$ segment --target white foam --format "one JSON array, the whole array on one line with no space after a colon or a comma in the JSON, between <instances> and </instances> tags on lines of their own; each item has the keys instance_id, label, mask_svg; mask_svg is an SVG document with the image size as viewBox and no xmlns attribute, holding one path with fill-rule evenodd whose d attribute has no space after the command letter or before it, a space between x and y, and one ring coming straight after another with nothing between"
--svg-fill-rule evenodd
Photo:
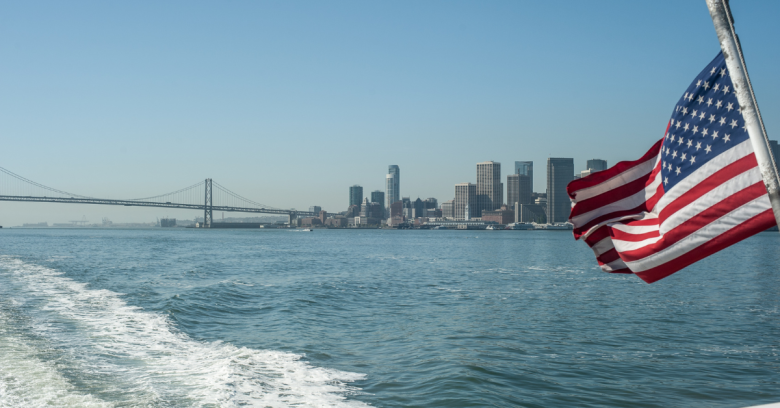
<instances>
[{"instance_id":1,"label":"white foam","mask_svg":"<svg viewBox=\"0 0 780 408\"><path fill-rule=\"evenodd\" d=\"M6 277L22 284L26 292L20 296L38 297L45 318L33 319L32 326L39 335L72 355L78 370L103 382L95 386L97 395L110 395L103 399L123 405L255 406L272 407L290 406L345 407L367 406L361 402L345 398L360 391L348 383L365 378L364 375L311 366L296 354L270 350L257 350L218 342L210 343L195 341L177 330L166 317L127 305L118 294L107 290L89 289L86 284L76 282L57 271L8 257L0 257L0 277ZM87 395L78 394L62 375L51 381L44 376L57 377L57 369L52 365L36 360L32 353L19 352L17 358L32 368L39 367L36 376L63 393L82 400L52 404L58 406L100 406L108 403ZM0 377L0 406L13 399L7 395L29 395L35 392L34 383L24 384L29 379L24 374L20 383ZM4 353L10 345L0 342L0 352ZM62 329L63 325L76 328ZM52 390L49 394L60 395Z\"/></svg>"},{"instance_id":2,"label":"white foam","mask_svg":"<svg viewBox=\"0 0 780 408\"><path fill-rule=\"evenodd\" d=\"M52 361L42 361L38 356L40 349L32 345L30 340L10 332L10 323L8 317L0 311L0 407L65 407L70 406L77 407L111 407L112 405L97 398L79 392L60 374Z\"/></svg>"}]
</instances>

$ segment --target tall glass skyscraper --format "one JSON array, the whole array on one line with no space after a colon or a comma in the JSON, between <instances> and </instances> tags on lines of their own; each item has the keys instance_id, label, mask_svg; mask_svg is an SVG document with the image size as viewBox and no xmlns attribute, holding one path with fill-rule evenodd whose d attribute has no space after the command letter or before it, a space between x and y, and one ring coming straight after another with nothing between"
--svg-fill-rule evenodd
<instances>
[{"instance_id":1,"label":"tall glass skyscraper","mask_svg":"<svg viewBox=\"0 0 780 408\"><path fill-rule=\"evenodd\" d=\"M400 171L399 166L395 165L390 165L388 168L388 173L386 177L386 201L387 199L386 208L389 209L394 202L401 200L400 191Z\"/></svg>"},{"instance_id":2,"label":"tall glass skyscraper","mask_svg":"<svg viewBox=\"0 0 780 408\"><path fill-rule=\"evenodd\" d=\"M571 210L571 201L566 190L568 183L572 181L574 177L574 167L573 158L548 158L547 163L547 217L548 223L561 223L567 221Z\"/></svg>"},{"instance_id":3,"label":"tall glass skyscraper","mask_svg":"<svg viewBox=\"0 0 780 408\"><path fill-rule=\"evenodd\" d=\"M350 206L354 205L361 206L363 198L363 187L358 185L354 185L349 188L349 204Z\"/></svg>"},{"instance_id":4,"label":"tall glass skyscraper","mask_svg":"<svg viewBox=\"0 0 780 408\"><path fill-rule=\"evenodd\" d=\"M530 181L530 191L532 192L534 191L533 186L533 161L515 161L515 174L524 175L529 177Z\"/></svg>"}]
</instances>

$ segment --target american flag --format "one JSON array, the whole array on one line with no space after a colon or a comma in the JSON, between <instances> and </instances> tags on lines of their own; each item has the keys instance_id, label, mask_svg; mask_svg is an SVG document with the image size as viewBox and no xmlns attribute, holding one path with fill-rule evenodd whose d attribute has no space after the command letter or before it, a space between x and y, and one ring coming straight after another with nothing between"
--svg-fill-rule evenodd
<instances>
[{"instance_id":1,"label":"american flag","mask_svg":"<svg viewBox=\"0 0 780 408\"><path fill-rule=\"evenodd\" d=\"M602 270L611 273L634 273L647 282L652 283L733 244L775 225L773 213L724 58L722 52L699 74L676 105L665 134L641 159L631 162L621 162L611 168L571 182L566 188L573 203L570 217L575 239L583 239L592 249Z\"/></svg>"}]
</instances>

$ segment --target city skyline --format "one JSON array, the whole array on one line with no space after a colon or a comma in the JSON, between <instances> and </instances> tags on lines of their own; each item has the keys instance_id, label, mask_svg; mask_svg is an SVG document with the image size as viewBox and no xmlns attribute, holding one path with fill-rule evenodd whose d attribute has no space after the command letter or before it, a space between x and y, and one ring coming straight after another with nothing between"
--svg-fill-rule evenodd
<instances>
[{"instance_id":1,"label":"city skyline","mask_svg":"<svg viewBox=\"0 0 780 408\"><path fill-rule=\"evenodd\" d=\"M46 3L46 8L17 2L0 5L4 30L0 47L6 58L0 81L3 92L0 127L4 142L0 166L40 183L83 195L116 198L152 196L212 178L254 200L277 207L341 209L344 185L361 184L367 191L386 190L381 177L390 162L404 168L403 196L451 198L454 183L474 180L472 164L488 160L503 163L502 182L516 160L535 161L534 192L547 183L541 167L548 157L572 157L578 173L588 158L599 157L612 164L642 155L647 144L660 139L681 88L688 85L688 75L717 54L718 43L703 4L671 2L631 3L613 1L595 4L495 3L490 6L466 3L323 4L160 4L152 11L148 5ZM780 30L770 17L780 9L776 2L745 2L734 6L733 11L769 136L776 139L778 118L770 113L780 110L780 82L773 73L780 57L774 49ZM194 218L194 212L61 205L4 203L0 225L108 218L122 223L163 217ZM582 41L600 44L597 52L583 50ZM371 152L365 147L372 142L381 148ZM656 28L662 19L667 29Z\"/></svg>"}]
</instances>

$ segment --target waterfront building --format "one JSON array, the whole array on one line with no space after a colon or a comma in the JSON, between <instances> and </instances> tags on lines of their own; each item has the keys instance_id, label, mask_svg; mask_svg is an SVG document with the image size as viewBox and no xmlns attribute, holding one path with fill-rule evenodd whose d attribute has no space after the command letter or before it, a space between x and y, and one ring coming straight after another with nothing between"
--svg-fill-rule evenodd
<instances>
[{"instance_id":1,"label":"waterfront building","mask_svg":"<svg viewBox=\"0 0 780 408\"><path fill-rule=\"evenodd\" d=\"M363 199L363 188L358 185L354 185L349 188L349 206L355 205L360 206Z\"/></svg>"},{"instance_id":2,"label":"waterfront building","mask_svg":"<svg viewBox=\"0 0 780 408\"><path fill-rule=\"evenodd\" d=\"M327 212L325 211L319 211L319 218L322 224L324 224L327 218Z\"/></svg>"},{"instance_id":3,"label":"waterfront building","mask_svg":"<svg viewBox=\"0 0 780 408\"><path fill-rule=\"evenodd\" d=\"M481 220L484 222L494 222L498 224L505 225L514 222L515 216L515 212L510 209L505 205L502 205L500 209L494 210L486 210L482 212Z\"/></svg>"},{"instance_id":4,"label":"waterfront building","mask_svg":"<svg viewBox=\"0 0 780 408\"><path fill-rule=\"evenodd\" d=\"M574 169L573 158L548 158L547 163L547 219L548 223L560 223L567 222L571 209L571 202L566 190L568 183L572 181L574 177Z\"/></svg>"},{"instance_id":5,"label":"waterfront building","mask_svg":"<svg viewBox=\"0 0 780 408\"><path fill-rule=\"evenodd\" d=\"M386 197L387 209L393 203L400 200L400 170L399 166L395 165L390 165L388 168L388 173L386 176Z\"/></svg>"},{"instance_id":6,"label":"waterfront building","mask_svg":"<svg viewBox=\"0 0 780 408\"><path fill-rule=\"evenodd\" d=\"M389 207L390 213L388 218L390 219L398 217L403 218L403 202L399 200L391 204L390 209Z\"/></svg>"},{"instance_id":7,"label":"waterfront building","mask_svg":"<svg viewBox=\"0 0 780 408\"><path fill-rule=\"evenodd\" d=\"M530 181L530 191L532 192L534 191L533 186L533 161L515 161L515 174L528 176Z\"/></svg>"},{"instance_id":8,"label":"waterfront building","mask_svg":"<svg viewBox=\"0 0 780 408\"><path fill-rule=\"evenodd\" d=\"M539 223L546 223L546 216L545 209L542 205L534 204L519 204L515 209L515 222L532 223L530 222Z\"/></svg>"},{"instance_id":9,"label":"waterfront building","mask_svg":"<svg viewBox=\"0 0 780 408\"><path fill-rule=\"evenodd\" d=\"M454 218L457 220L471 219L472 215L471 211L477 207L476 203L477 199L477 185L470 183L461 183L455 185L454 214Z\"/></svg>"},{"instance_id":10,"label":"waterfront building","mask_svg":"<svg viewBox=\"0 0 780 408\"><path fill-rule=\"evenodd\" d=\"M436 198L430 197L423 201L426 209L437 209L438 207L438 202Z\"/></svg>"},{"instance_id":11,"label":"waterfront building","mask_svg":"<svg viewBox=\"0 0 780 408\"><path fill-rule=\"evenodd\" d=\"M318 213L322 210L320 206L310 206L309 208L309 212Z\"/></svg>"},{"instance_id":12,"label":"waterfront building","mask_svg":"<svg viewBox=\"0 0 780 408\"><path fill-rule=\"evenodd\" d=\"M501 173L501 164L493 161L488 161L477 164L477 180L476 187L477 201L475 209L470 216L480 217L483 210L493 210L499 208L503 203L503 184L500 179Z\"/></svg>"},{"instance_id":13,"label":"waterfront building","mask_svg":"<svg viewBox=\"0 0 780 408\"><path fill-rule=\"evenodd\" d=\"M382 214L380 218L386 218L385 209L385 193L379 190L376 190L371 193L371 202L373 203L377 203L381 204Z\"/></svg>"},{"instance_id":14,"label":"waterfront building","mask_svg":"<svg viewBox=\"0 0 780 408\"><path fill-rule=\"evenodd\" d=\"M442 217L447 218L455 218L454 213L454 200L450 200L442 203L441 206Z\"/></svg>"}]
</instances>

